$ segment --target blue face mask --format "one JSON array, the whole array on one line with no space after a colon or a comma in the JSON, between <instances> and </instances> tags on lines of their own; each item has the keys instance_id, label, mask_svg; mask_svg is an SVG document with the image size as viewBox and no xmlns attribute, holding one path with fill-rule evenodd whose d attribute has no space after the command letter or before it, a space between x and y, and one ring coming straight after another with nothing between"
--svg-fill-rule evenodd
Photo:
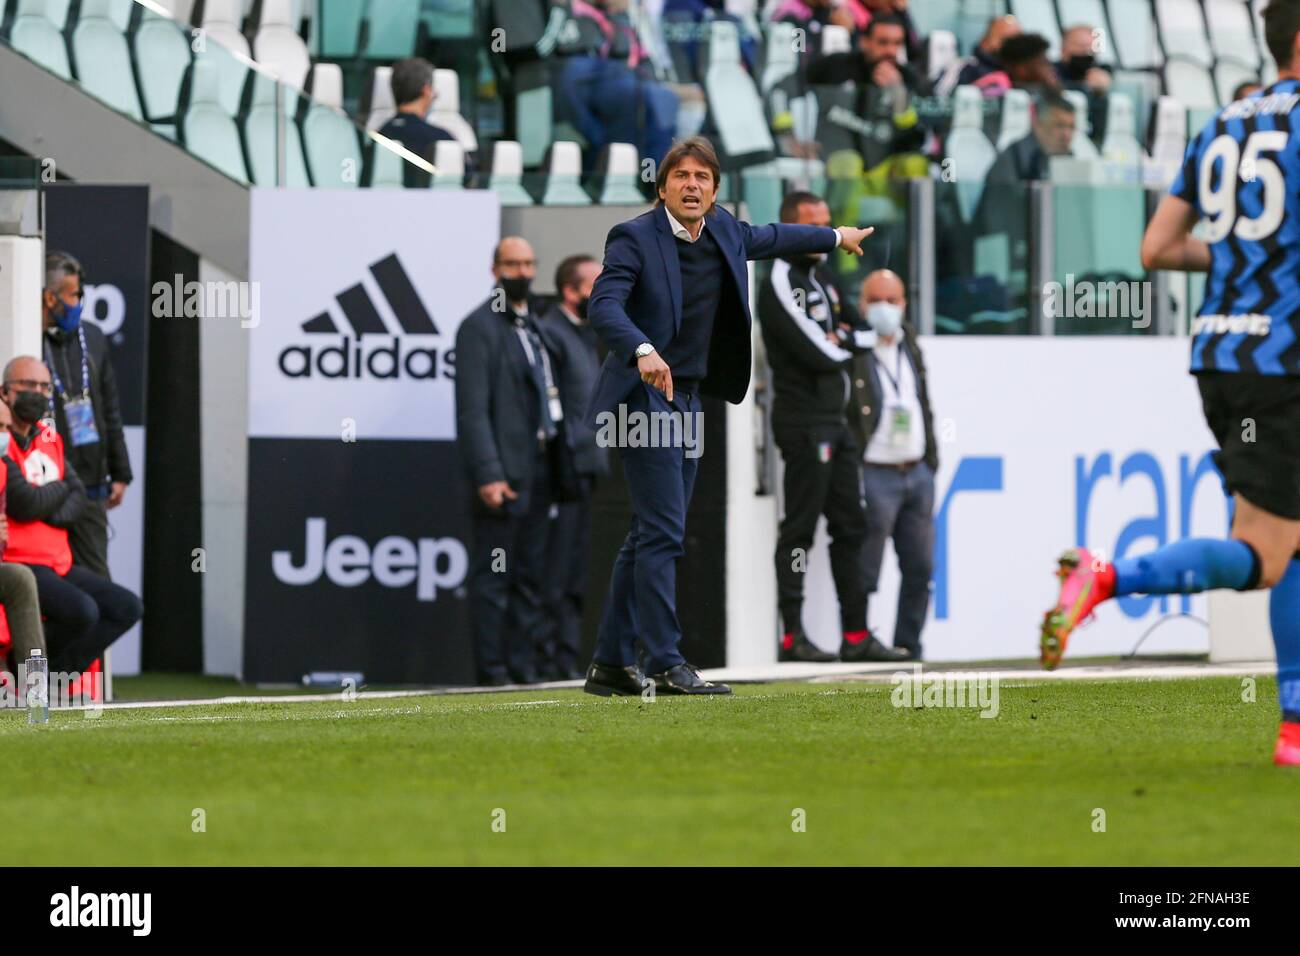
<instances>
[{"instance_id":1,"label":"blue face mask","mask_svg":"<svg viewBox=\"0 0 1300 956\"><path fill-rule=\"evenodd\" d=\"M70 332L76 330L81 321L83 305L79 300L75 306L69 306L60 302L63 307L62 313L54 316L55 325L63 331Z\"/></svg>"}]
</instances>

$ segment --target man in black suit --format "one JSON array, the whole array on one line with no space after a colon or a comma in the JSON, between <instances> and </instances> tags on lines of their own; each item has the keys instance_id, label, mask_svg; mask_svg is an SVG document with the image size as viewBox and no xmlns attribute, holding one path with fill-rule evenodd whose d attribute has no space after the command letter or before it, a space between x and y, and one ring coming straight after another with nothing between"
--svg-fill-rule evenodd
<instances>
[{"instance_id":1,"label":"man in black suit","mask_svg":"<svg viewBox=\"0 0 1300 956\"><path fill-rule=\"evenodd\" d=\"M471 615L479 682L491 685L537 682L535 661L546 623L543 602L543 582L549 514L553 498L551 454L556 450L564 417L553 359L544 343L528 290L536 273L535 255L528 241L514 236L500 240L491 270L497 284L487 300L461 322L456 339L457 436L463 460L476 494L473 502L474 528L469 588Z\"/></svg>"},{"instance_id":2,"label":"man in black suit","mask_svg":"<svg viewBox=\"0 0 1300 956\"><path fill-rule=\"evenodd\" d=\"M559 453L569 458L565 472L573 476L575 499L560 502L551 529L547 565L550 572L545 596L550 616L542 666L544 675L555 679L574 679L584 676L578 662L590 535L590 497L598 476L608 473L608 450L598 445L595 432L581 421L600 367L596 334L586 320L588 303L594 283L601 270L599 261L588 255L572 255L561 262L554 277L558 300L544 316L540 328L553 354L564 413L564 437Z\"/></svg>"}]
</instances>

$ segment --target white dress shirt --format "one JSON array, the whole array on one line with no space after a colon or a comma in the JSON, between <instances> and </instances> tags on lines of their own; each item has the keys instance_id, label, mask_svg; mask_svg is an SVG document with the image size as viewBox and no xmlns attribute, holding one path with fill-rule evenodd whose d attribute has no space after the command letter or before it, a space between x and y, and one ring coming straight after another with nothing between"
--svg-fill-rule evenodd
<instances>
[{"instance_id":1,"label":"white dress shirt","mask_svg":"<svg viewBox=\"0 0 1300 956\"><path fill-rule=\"evenodd\" d=\"M890 343L878 338L873 350L881 383L880 414L875 431L869 440L864 455L865 462L877 464L898 464L917 461L924 458L926 449L923 415L916 378L911 361L900 347L902 333L898 332ZM900 441L892 435L892 409L899 406L907 410L909 417L906 439Z\"/></svg>"}]
</instances>

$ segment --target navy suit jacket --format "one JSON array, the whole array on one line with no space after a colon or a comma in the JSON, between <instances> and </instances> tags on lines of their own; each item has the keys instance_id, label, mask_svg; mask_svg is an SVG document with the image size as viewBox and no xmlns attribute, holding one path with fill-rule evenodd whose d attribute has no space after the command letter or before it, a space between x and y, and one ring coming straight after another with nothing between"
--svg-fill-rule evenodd
<instances>
[{"instance_id":1,"label":"navy suit jacket","mask_svg":"<svg viewBox=\"0 0 1300 956\"><path fill-rule=\"evenodd\" d=\"M602 271L596 280L588 308L588 320L609 351L596 382L587 412L587 426L599 429L598 414L615 410L641 382L634 351L642 342L650 342L661 355L681 327L683 294L676 243L663 205L614 227L608 234ZM706 375L700 385L701 391L739 404L748 390L752 362L747 260L782 257L831 251L838 244L838 233L830 227L787 224L749 225L716 205L706 216L705 224L725 256L733 290L724 289L715 320Z\"/></svg>"}]
</instances>

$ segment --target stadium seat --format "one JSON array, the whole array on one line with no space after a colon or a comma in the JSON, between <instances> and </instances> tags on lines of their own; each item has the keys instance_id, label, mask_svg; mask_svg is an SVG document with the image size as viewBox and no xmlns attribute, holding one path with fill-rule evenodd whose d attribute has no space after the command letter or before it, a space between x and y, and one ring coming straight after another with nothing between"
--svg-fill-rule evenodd
<instances>
[{"instance_id":1,"label":"stadium seat","mask_svg":"<svg viewBox=\"0 0 1300 956\"><path fill-rule=\"evenodd\" d=\"M822 28L821 51L822 56L852 51L852 35L846 28L832 24Z\"/></svg>"},{"instance_id":2,"label":"stadium seat","mask_svg":"<svg viewBox=\"0 0 1300 956\"><path fill-rule=\"evenodd\" d=\"M788 21L770 24L765 47L765 61L759 87L765 97L779 83L797 71L799 55L795 48L797 27Z\"/></svg>"},{"instance_id":3,"label":"stadium seat","mask_svg":"<svg viewBox=\"0 0 1300 956\"><path fill-rule=\"evenodd\" d=\"M242 18L238 0L205 0L201 26L206 39L206 46L195 58L210 62L218 74L220 101L229 115L236 116L240 110L242 95L249 71L246 61L251 59L249 46L239 27Z\"/></svg>"},{"instance_id":4,"label":"stadium seat","mask_svg":"<svg viewBox=\"0 0 1300 956\"><path fill-rule=\"evenodd\" d=\"M1009 11L1019 20L1021 28L1024 32L1041 34L1050 44L1048 55L1054 61L1059 59L1061 46L1061 34L1052 0L1009 0Z\"/></svg>"},{"instance_id":5,"label":"stadium seat","mask_svg":"<svg viewBox=\"0 0 1300 956\"><path fill-rule=\"evenodd\" d=\"M1259 72L1256 67L1225 59L1219 61L1215 66L1213 74L1219 105L1226 105L1233 101L1233 93L1239 85L1245 82L1259 82Z\"/></svg>"},{"instance_id":6,"label":"stadium seat","mask_svg":"<svg viewBox=\"0 0 1300 956\"><path fill-rule=\"evenodd\" d=\"M614 204L642 204L646 200L638 187L639 159L635 145L624 143L613 143L606 148L602 172L603 183L599 201L601 205Z\"/></svg>"},{"instance_id":7,"label":"stadium seat","mask_svg":"<svg viewBox=\"0 0 1300 956\"><path fill-rule=\"evenodd\" d=\"M1077 90L1065 90L1062 95L1074 106L1076 118L1076 127L1071 147L1073 157L1086 160L1095 160L1100 158L1100 153L1091 138L1091 128L1087 95Z\"/></svg>"},{"instance_id":8,"label":"stadium seat","mask_svg":"<svg viewBox=\"0 0 1300 956\"><path fill-rule=\"evenodd\" d=\"M118 111L138 121L143 121L143 114L131 66L131 57L124 32L110 16L113 7L121 8L118 0L82 0L81 12L71 38L73 59L79 66L80 84L86 91Z\"/></svg>"},{"instance_id":9,"label":"stadium seat","mask_svg":"<svg viewBox=\"0 0 1300 956\"><path fill-rule=\"evenodd\" d=\"M434 74L435 99L428 120L431 124L439 127L452 134L462 146L467 154L478 151L478 142L473 126L460 114L459 79L457 73L450 69L437 69Z\"/></svg>"},{"instance_id":10,"label":"stadium seat","mask_svg":"<svg viewBox=\"0 0 1300 956\"><path fill-rule=\"evenodd\" d=\"M1107 98L1106 134L1101 147L1101 156L1107 161L1136 166L1140 166L1146 159L1146 153L1136 135L1136 124L1132 99L1123 93L1113 92Z\"/></svg>"},{"instance_id":11,"label":"stadium seat","mask_svg":"<svg viewBox=\"0 0 1300 956\"><path fill-rule=\"evenodd\" d=\"M302 122L302 141L308 169L313 185L319 188L359 188L362 174L362 156L357 129L341 108L323 101L313 100ZM326 100L341 99L342 82L341 71L337 64L317 64L316 80L321 83L322 93Z\"/></svg>"},{"instance_id":12,"label":"stadium seat","mask_svg":"<svg viewBox=\"0 0 1300 956\"><path fill-rule=\"evenodd\" d=\"M311 50L315 56L336 59L349 59L357 56L360 48L361 33L367 0L327 0L312 18L309 36Z\"/></svg>"},{"instance_id":13,"label":"stadium seat","mask_svg":"<svg viewBox=\"0 0 1300 956\"><path fill-rule=\"evenodd\" d=\"M1187 138L1187 110L1172 97L1164 96L1158 99L1154 112L1150 159L1146 176L1148 187L1167 188L1181 167L1185 153Z\"/></svg>"},{"instance_id":14,"label":"stadium seat","mask_svg":"<svg viewBox=\"0 0 1300 956\"><path fill-rule=\"evenodd\" d=\"M1240 0L1204 0L1211 44L1216 57L1230 59L1249 66L1257 70L1262 62L1252 29L1250 9Z\"/></svg>"},{"instance_id":15,"label":"stadium seat","mask_svg":"<svg viewBox=\"0 0 1300 956\"><path fill-rule=\"evenodd\" d=\"M959 57L956 35L946 30L937 30L929 34L928 45L928 76L932 81L938 79Z\"/></svg>"},{"instance_id":16,"label":"stadium seat","mask_svg":"<svg viewBox=\"0 0 1300 956\"><path fill-rule=\"evenodd\" d=\"M521 145L515 141L501 140L493 144L489 182L489 187L495 191L502 206L530 206L534 204L532 197L522 185L523 169L523 154Z\"/></svg>"},{"instance_id":17,"label":"stadium seat","mask_svg":"<svg viewBox=\"0 0 1300 956\"><path fill-rule=\"evenodd\" d=\"M577 143L565 141L557 141L551 145L546 184L542 199L542 205L591 205L591 198L582 187L580 181L582 165L581 149Z\"/></svg>"},{"instance_id":18,"label":"stadium seat","mask_svg":"<svg viewBox=\"0 0 1300 956\"><path fill-rule=\"evenodd\" d=\"M961 0L924 0L911 6L910 11L914 25L922 36L931 36L936 31L946 31L955 35L959 30L959 21L962 10Z\"/></svg>"},{"instance_id":19,"label":"stadium seat","mask_svg":"<svg viewBox=\"0 0 1300 956\"><path fill-rule=\"evenodd\" d=\"M155 0L156 3L166 9L173 21L184 28L191 26L196 0Z\"/></svg>"},{"instance_id":20,"label":"stadium seat","mask_svg":"<svg viewBox=\"0 0 1300 956\"><path fill-rule=\"evenodd\" d=\"M432 183L434 189L463 189L465 170L465 151L459 142L443 140L435 144L434 162L436 170Z\"/></svg>"},{"instance_id":21,"label":"stadium seat","mask_svg":"<svg viewBox=\"0 0 1300 956\"><path fill-rule=\"evenodd\" d=\"M276 82L266 74L254 73L251 105L243 123L249 168L253 183L262 186L275 186L306 187L310 184L304 159L301 138L295 119L301 95L291 87ZM283 183L279 182L279 164L277 160L277 145L278 141L276 100L277 94L281 99L284 123L285 177Z\"/></svg>"},{"instance_id":22,"label":"stadium seat","mask_svg":"<svg viewBox=\"0 0 1300 956\"><path fill-rule=\"evenodd\" d=\"M1154 0L1161 41L1168 55L1191 61L1208 68L1213 64L1213 57L1199 0Z\"/></svg>"},{"instance_id":23,"label":"stadium seat","mask_svg":"<svg viewBox=\"0 0 1300 956\"><path fill-rule=\"evenodd\" d=\"M1027 91L1019 89L1009 89L1002 99L1000 125L996 148L1000 152L1031 133L1032 129L1032 104L1030 95Z\"/></svg>"},{"instance_id":24,"label":"stadium seat","mask_svg":"<svg viewBox=\"0 0 1300 956\"><path fill-rule=\"evenodd\" d=\"M302 90L311 66L311 61L306 45L298 34L292 18L290 0L263 0L261 21L253 43L254 58L261 65L271 70L283 81Z\"/></svg>"},{"instance_id":25,"label":"stadium seat","mask_svg":"<svg viewBox=\"0 0 1300 956\"><path fill-rule=\"evenodd\" d=\"M404 188L404 169L405 163L403 157L385 144L391 142L393 146L400 149L401 143L389 140L377 134L373 134L369 146L371 150L371 165L368 183L371 188Z\"/></svg>"},{"instance_id":26,"label":"stadium seat","mask_svg":"<svg viewBox=\"0 0 1300 956\"><path fill-rule=\"evenodd\" d=\"M1207 68L1198 62L1180 57L1170 57L1165 64L1165 88L1174 92L1181 103L1190 110L1212 110L1217 108L1219 102L1213 79Z\"/></svg>"},{"instance_id":27,"label":"stadium seat","mask_svg":"<svg viewBox=\"0 0 1300 956\"><path fill-rule=\"evenodd\" d=\"M969 222L977 208L987 174L997 157L997 151L983 132L984 102L982 92L974 86L961 86L954 92L952 126L945 144L945 154L958 158L953 167L960 210L964 221Z\"/></svg>"},{"instance_id":28,"label":"stadium seat","mask_svg":"<svg viewBox=\"0 0 1300 956\"><path fill-rule=\"evenodd\" d=\"M1163 64L1164 58L1152 12L1150 0L1109 0L1108 6L1111 22L1122 27L1112 34L1120 66L1127 70L1141 70L1158 68Z\"/></svg>"},{"instance_id":29,"label":"stadium seat","mask_svg":"<svg viewBox=\"0 0 1300 956\"><path fill-rule=\"evenodd\" d=\"M373 71L366 126L370 130L378 130L396 115L396 105L394 101L391 86L391 66L379 66Z\"/></svg>"},{"instance_id":30,"label":"stadium seat","mask_svg":"<svg viewBox=\"0 0 1300 956\"><path fill-rule=\"evenodd\" d=\"M717 131L717 144L726 161L723 165L742 165L770 160L776 150L758 92L751 77L742 65L738 31L732 21L716 20L711 23L705 86L712 122Z\"/></svg>"},{"instance_id":31,"label":"stadium seat","mask_svg":"<svg viewBox=\"0 0 1300 956\"><path fill-rule=\"evenodd\" d=\"M238 182L247 183L249 179L242 151L238 129L233 119L221 101L219 75L214 65L205 58L199 58L192 67L189 104L182 124L183 141L188 151Z\"/></svg>"},{"instance_id":32,"label":"stadium seat","mask_svg":"<svg viewBox=\"0 0 1300 956\"><path fill-rule=\"evenodd\" d=\"M322 62L314 65L310 73L310 85L311 99L320 104L342 111L344 107L344 92L342 68L338 64Z\"/></svg>"},{"instance_id":33,"label":"stadium seat","mask_svg":"<svg viewBox=\"0 0 1300 956\"><path fill-rule=\"evenodd\" d=\"M432 38L467 39L474 35L475 23L475 0L435 0L431 3L421 4L421 17L427 29L428 36Z\"/></svg>"},{"instance_id":34,"label":"stadium seat","mask_svg":"<svg viewBox=\"0 0 1300 956\"><path fill-rule=\"evenodd\" d=\"M65 80L73 80L73 75L64 36L50 15L59 11L52 9L48 0L18 0L15 18L10 30L9 43L17 51Z\"/></svg>"},{"instance_id":35,"label":"stadium seat","mask_svg":"<svg viewBox=\"0 0 1300 956\"><path fill-rule=\"evenodd\" d=\"M188 32L180 25L146 8L132 40L133 49L145 118L154 125L155 131L174 138L180 104L180 95L185 74L191 64L191 51Z\"/></svg>"},{"instance_id":36,"label":"stadium seat","mask_svg":"<svg viewBox=\"0 0 1300 956\"><path fill-rule=\"evenodd\" d=\"M366 18L366 38L362 56L371 59L396 60L414 55L420 17L421 0L371 0L367 7ZM331 6L327 1L326 8Z\"/></svg>"},{"instance_id":37,"label":"stadium seat","mask_svg":"<svg viewBox=\"0 0 1300 956\"><path fill-rule=\"evenodd\" d=\"M71 6L71 0L46 0L45 9L45 15L48 20L55 25L60 32L64 31L68 24L68 17Z\"/></svg>"}]
</instances>

